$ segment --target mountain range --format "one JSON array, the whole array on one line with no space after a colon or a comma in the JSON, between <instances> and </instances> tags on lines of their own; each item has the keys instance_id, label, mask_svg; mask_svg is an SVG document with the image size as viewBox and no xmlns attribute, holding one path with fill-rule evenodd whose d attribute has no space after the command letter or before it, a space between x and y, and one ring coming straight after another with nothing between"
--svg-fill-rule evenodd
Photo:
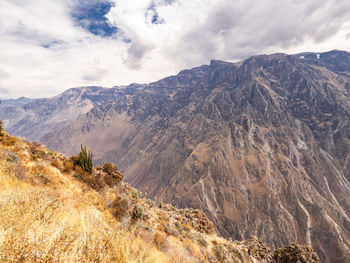
<instances>
[{"instance_id":1,"label":"mountain range","mask_svg":"<svg viewBox=\"0 0 350 263\"><path fill-rule=\"evenodd\" d=\"M313 246L323 262L350 262L350 54L344 51L331 51L323 53L305 53L294 55L278 54L254 56L237 63L212 60L210 64L182 71L178 74L153 83L107 89L100 87L87 87L71 89L53 98L31 100L24 103L4 102L0 109L0 116L4 121L6 130L16 135L43 142L50 148L68 155L77 154L82 143L93 149L95 163L112 162L126 175L126 180L158 203L169 202L180 208L192 207L202 209L214 223L216 228L223 236L235 239L246 239L254 234L275 249L291 242L307 244Z\"/></svg>"}]
</instances>

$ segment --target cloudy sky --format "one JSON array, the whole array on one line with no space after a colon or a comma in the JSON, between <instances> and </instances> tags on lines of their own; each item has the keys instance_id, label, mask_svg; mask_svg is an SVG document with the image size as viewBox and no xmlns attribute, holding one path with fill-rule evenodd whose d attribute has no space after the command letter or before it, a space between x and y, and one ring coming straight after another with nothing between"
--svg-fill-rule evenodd
<instances>
[{"instance_id":1,"label":"cloudy sky","mask_svg":"<svg viewBox=\"0 0 350 263\"><path fill-rule=\"evenodd\" d=\"M41 97L54 96L69 88L86 85L98 85L108 87L133 83L148 83L178 72L182 69L209 63L211 59L220 59L228 61L237 61L256 54L281 52L292 53L307 51L325 51L335 49L350 50L350 0L344 0L39 0L0 0L0 99L24 96L29 97Z\"/></svg>"}]
</instances>

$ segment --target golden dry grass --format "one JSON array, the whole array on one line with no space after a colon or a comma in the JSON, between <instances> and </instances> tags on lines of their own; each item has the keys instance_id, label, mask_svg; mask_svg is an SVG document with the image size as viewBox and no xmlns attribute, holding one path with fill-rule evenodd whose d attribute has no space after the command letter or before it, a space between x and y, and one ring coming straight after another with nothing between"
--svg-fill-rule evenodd
<instances>
[{"instance_id":1,"label":"golden dry grass","mask_svg":"<svg viewBox=\"0 0 350 263\"><path fill-rule=\"evenodd\" d=\"M97 205L101 201L94 191L82 194L79 183L63 177L58 170L43 163L27 163L22 178L18 178L16 170L21 164L9 159L5 151L0 151L0 160L0 262L167 262L164 255L150 244L137 237L132 231L127 231L106 211ZM39 174L52 182L48 186L31 183L34 178Z\"/></svg>"},{"instance_id":2,"label":"golden dry grass","mask_svg":"<svg viewBox=\"0 0 350 263\"><path fill-rule=\"evenodd\" d=\"M88 178L83 178L73 163L58 153L53 153L42 147L36 146L23 140L9 137L11 143L0 142L0 262L76 262L165 263L220 262L215 258L212 243L219 239L216 235L205 233L200 233L195 228L183 222L182 217L175 208L168 205L162 209L150 204L138 195L132 194L136 191L126 184L120 185L117 189L104 184L97 188L90 182L99 183L99 178L92 175ZM131 222L130 211L139 206L142 212ZM186 216L197 216L196 220L205 221L202 215L193 212ZM204 242L203 234L208 240ZM146 219L142 220L143 215Z\"/></svg>"}]
</instances>

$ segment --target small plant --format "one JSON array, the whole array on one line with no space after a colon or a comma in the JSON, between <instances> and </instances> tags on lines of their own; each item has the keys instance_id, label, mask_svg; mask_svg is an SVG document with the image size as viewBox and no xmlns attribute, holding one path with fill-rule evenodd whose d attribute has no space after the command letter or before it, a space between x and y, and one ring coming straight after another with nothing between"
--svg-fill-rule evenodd
<instances>
[{"instance_id":1,"label":"small plant","mask_svg":"<svg viewBox=\"0 0 350 263\"><path fill-rule=\"evenodd\" d=\"M16 153L8 151L6 151L7 157L7 161L10 162L18 162L19 159Z\"/></svg>"},{"instance_id":2,"label":"small plant","mask_svg":"<svg viewBox=\"0 0 350 263\"><path fill-rule=\"evenodd\" d=\"M136 206L135 206L132 212L132 218L134 221L138 221L137 220L142 218L144 214L142 206L138 205Z\"/></svg>"},{"instance_id":3,"label":"small plant","mask_svg":"<svg viewBox=\"0 0 350 263\"><path fill-rule=\"evenodd\" d=\"M246 262L245 258L242 252L236 248L234 248L234 247L230 245L228 248L231 253L237 258L241 261L238 262L244 263Z\"/></svg>"},{"instance_id":4,"label":"small plant","mask_svg":"<svg viewBox=\"0 0 350 263\"><path fill-rule=\"evenodd\" d=\"M175 219L175 223L174 223L178 230L181 232L183 231L183 226L180 221L176 220Z\"/></svg>"},{"instance_id":5,"label":"small plant","mask_svg":"<svg viewBox=\"0 0 350 263\"><path fill-rule=\"evenodd\" d=\"M140 193L135 189L134 188L131 192L132 197L137 199L138 198L140 197Z\"/></svg>"},{"instance_id":6,"label":"small plant","mask_svg":"<svg viewBox=\"0 0 350 263\"><path fill-rule=\"evenodd\" d=\"M86 171L91 174L92 172L92 168L93 164L92 159L92 151L88 151L86 150L86 146L83 146L81 143L81 150L78 155L77 161L77 165L78 165L85 171Z\"/></svg>"},{"instance_id":7,"label":"small plant","mask_svg":"<svg viewBox=\"0 0 350 263\"><path fill-rule=\"evenodd\" d=\"M189 225L185 223L183 225L183 229L186 231L191 231L193 228Z\"/></svg>"},{"instance_id":8,"label":"small plant","mask_svg":"<svg viewBox=\"0 0 350 263\"><path fill-rule=\"evenodd\" d=\"M119 220L120 220L127 214L128 208L129 207L127 199L121 196L117 196L113 202L109 206L111 210L113 215Z\"/></svg>"},{"instance_id":9,"label":"small plant","mask_svg":"<svg viewBox=\"0 0 350 263\"><path fill-rule=\"evenodd\" d=\"M154 207L155 205L154 201L153 201L149 199L147 199L146 202L150 207Z\"/></svg>"},{"instance_id":10,"label":"small plant","mask_svg":"<svg viewBox=\"0 0 350 263\"><path fill-rule=\"evenodd\" d=\"M195 235L195 239L198 243L199 244L204 247L207 247L207 242L204 237L200 234L199 233Z\"/></svg>"},{"instance_id":11,"label":"small plant","mask_svg":"<svg viewBox=\"0 0 350 263\"><path fill-rule=\"evenodd\" d=\"M225 257L226 259L225 252L224 245L216 243L218 244L214 244L214 246L212 248L213 251L215 256L216 256L216 259L220 262L225 262Z\"/></svg>"}]
</instances>

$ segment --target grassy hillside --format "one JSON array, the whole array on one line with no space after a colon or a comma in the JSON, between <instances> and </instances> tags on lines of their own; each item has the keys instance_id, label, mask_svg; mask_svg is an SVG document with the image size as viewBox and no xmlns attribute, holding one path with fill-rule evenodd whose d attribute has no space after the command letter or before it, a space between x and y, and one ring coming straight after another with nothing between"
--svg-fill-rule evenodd
<instances>
[{"instance_id":1,"label":"grassy hillside","mask_svg":"<svg viewBox=\"0 0 350 263\"><path fill-rule=\"evenodd\" d=\"M300 258L302 262L319 262L311 248L295 245L287 247L274 253L256 238L241 242L226 240L217 236L213 225L200 210L189 209L179 209L167 204L156 205L150 200L142 198L142 194L122 181L123 176L112 164L106 164L102 167L94 167L92 174L86 172L79 166L74 164L74 158L68 159L61 154L52 152L42 146L10 136L0 128L0 262L183 262L275 262L297 262L295 261L282 261L289 257Z\"/></svg>"}]
</instances>

